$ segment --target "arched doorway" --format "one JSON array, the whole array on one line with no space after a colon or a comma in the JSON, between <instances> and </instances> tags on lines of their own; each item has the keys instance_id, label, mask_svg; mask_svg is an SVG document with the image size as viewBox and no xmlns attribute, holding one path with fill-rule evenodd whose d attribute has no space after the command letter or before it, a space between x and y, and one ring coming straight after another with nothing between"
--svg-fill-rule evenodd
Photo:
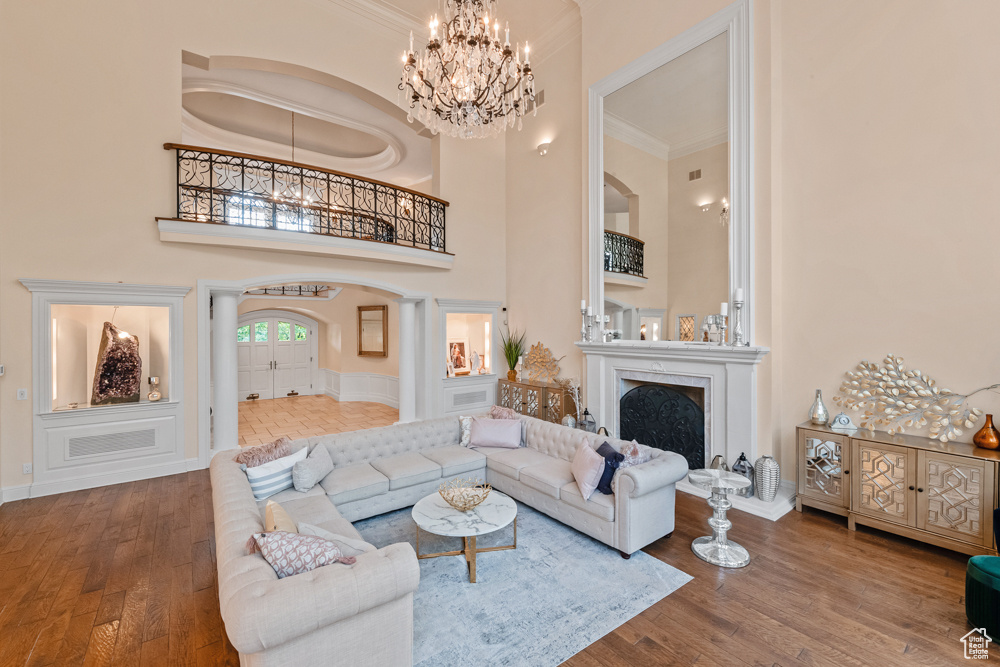
<instances>
[{"instance_id":1,"label":"arched doorway","mask_svg":"<svg viewBox=\"0 0 1000 667\"><path fill-rule=\"evenodd\" d=\"M269 309L249 312L239 316L236 332L238 369L238 400L242 402L253 397L263 400L285 396L310 395L320 392L317 381L318 371L318 323L311 318L293 312Z\"/></svg>"},{"instance_id":2,"label":"arched doorway","mask_svg":"<svg viewBox=\"0 0 1000 667\"><path fill-rule=\"evenodd\" d=\"M398 361L399 371L399 421L405 422L432 417L436 408L430 365L434 352L431 345L430 294L401 287L383 281L347 274L315 272L262 276L233 280L198 280L198 441L200 466L207 466L212 452L238 447L238 356L235 332L238 322L238 301L245 291L263 285L323 283L369 287L397 296L399 343Z\"/></svg>"}]
</instances>

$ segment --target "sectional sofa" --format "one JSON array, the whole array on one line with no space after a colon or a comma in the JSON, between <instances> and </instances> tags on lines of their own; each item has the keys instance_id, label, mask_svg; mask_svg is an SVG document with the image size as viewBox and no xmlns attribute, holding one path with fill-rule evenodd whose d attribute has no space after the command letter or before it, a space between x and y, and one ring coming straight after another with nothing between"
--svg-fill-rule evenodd
<instances>
[{"instance_id":1,"label":"sectional sofa","mask_svg":"<svg viewBox=\"0 0 1000 667\"><path fill-rule=\"evenodd\" d=\"M614 548L626 556L673 531L675 483L687 474L686 460L679 455L645 447L652 460L616 473L613 495L596 494L585 502L570 472L570 464L581 441L596 449L605 440L617 449L624 443L524 416L527 446L516 449L472 449L461 446L458 418L445 418L292 441L292 449L327 447L336 468L306 494L289 488L268 499L280 503L298 523L311 523L329 531L360 539L350 522L410 506L455 477L483 476L493 487ZM221 613L230 640L240 653L242 665L310 664L321 659L333 665L410 665L412 653L412 600L419 581L418 559L408 543L395 544L360 555L353 566L332 565L281 580L259 555L248 555L245 546L250 535L263 530L264 501L256 502L245 475L229 451L218 454L211 463Z\"/></svg>"}]
</instances>

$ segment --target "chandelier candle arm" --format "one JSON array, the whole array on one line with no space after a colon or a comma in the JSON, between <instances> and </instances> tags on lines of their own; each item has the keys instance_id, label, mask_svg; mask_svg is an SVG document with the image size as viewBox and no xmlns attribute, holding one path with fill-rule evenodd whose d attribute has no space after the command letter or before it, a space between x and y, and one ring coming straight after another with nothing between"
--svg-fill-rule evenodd
<instances>
[{"instance_id":1,"label":"chandelier candle arm","mask_svg":"<svg viewBox=\"0 0 1000 667\"><path fill-rule=\"evenodd\" d=\"M505 31L505 41L502 46L498 38L500 21L496 18L496 0L446 0L443 23L435 15L429 23L430 37L422 52L415 51L412 32L409 51L403 54L403 66L399 90L409 96L407 118L411 123L415 117L435 132L463 138L479 138L497 136L516 121L520 130L520 120L535 97L534 78L530 65L530 48L525 43L525 60L521 62L519 44L511 51L508 26ZM494 18L493 35L490 31L490 17Z\"/></svg>"}]
</instances>

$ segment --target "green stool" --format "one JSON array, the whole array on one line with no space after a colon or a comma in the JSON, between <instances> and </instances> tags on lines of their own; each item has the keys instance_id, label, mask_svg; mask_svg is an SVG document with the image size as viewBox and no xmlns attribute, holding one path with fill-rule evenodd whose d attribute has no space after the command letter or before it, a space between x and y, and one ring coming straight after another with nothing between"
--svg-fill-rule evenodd
<instances>
[{"instance_id":1,"label":"green stool","mask_svg":"<svg viewBox=\"0 0 1000 667\"><path fill-rule=\"evenodd\" d=\"M967 618L974 628L983 628L992 637L1000 637L1000 557L979 555L970 558L967 566L966 583L966 610ZM994 510L994 526L996 531L1000 526L1000 510Z\"/></svg>"}]
</instances>

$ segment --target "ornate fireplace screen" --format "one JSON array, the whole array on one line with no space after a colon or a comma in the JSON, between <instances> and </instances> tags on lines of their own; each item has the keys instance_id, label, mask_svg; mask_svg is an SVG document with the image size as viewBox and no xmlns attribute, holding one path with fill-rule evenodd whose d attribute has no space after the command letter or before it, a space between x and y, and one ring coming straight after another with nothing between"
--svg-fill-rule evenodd
<instances>
[{"instance_id":1,"label":"ornate fireplace screen","mask_svg":"<svg viewBox=\"0 0 1000 667\"><path fill-rule=\"evenodd\" d=\"M686 458L690 469L705 468L705 436L704 411L697 403L684 393L662 385L650 384L633 388L621 397L620 404L620 437L625 440L635 440L645 445L680 454Z\"/></svg>"}]
</instances>

